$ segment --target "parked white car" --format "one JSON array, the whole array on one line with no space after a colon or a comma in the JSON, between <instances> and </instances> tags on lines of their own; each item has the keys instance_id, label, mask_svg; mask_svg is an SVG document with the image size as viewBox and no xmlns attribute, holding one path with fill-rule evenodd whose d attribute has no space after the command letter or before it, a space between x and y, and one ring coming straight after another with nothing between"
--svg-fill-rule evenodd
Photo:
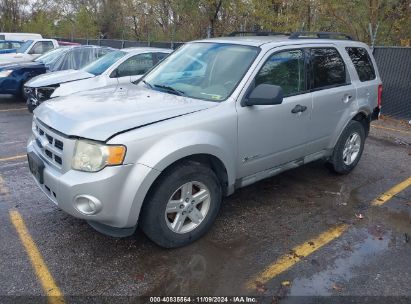
<instances>
[{"instance_id":1,"label":"parked white car","mask_svg":"<svg viewBox=\"0 0 411 304\"><path fill-rule=\"evenodd\" d=\"M0 32L0 40L11 40L24 41L32 39L40 39L44 38L39 34L33 33L10 33Z\"/></svg>"},{"instance_id":2,"label":"parked white car","mask_svg":"<svg viewBox=\"0 0 411 304\"><path fill-rule=\"evenodd\" d=\"M33 108L50 98L61 96L66 96L74 93L108 86L124 84L133 82L137 80L155 65L174 50L169 49L142 47L138 48L128 48L112 52L102 57L83 68L79 70L68 70L49 73L35 77L25 84L25 91L35 92L29 96L27 102Z\"/></svg>"},{"instance_id":3,"label":"parked white car","mask_svg":"<svg viewBox=\"0 0 411 304\"><path fill-rule=\"evenodd\" d=\"M51 50L60 47L57 41L53 39L32 39L27 41L18 49L17 49L16 53L0 54L0 64L4 64L11 63L31 61L35 59L45 53Z\"/></svg>"}]
</instances>

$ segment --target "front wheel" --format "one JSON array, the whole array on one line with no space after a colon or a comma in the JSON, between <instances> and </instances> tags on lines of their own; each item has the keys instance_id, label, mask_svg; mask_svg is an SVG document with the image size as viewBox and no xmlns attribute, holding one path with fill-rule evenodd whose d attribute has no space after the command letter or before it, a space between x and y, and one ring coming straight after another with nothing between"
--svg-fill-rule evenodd
<instances>
[{"instance_id":1,"label":"front wheel","mask_svg":"<svg viewBox=\"0 0 411 304\"><path fill-rule=\"evenodd\" d=\"M33 113L34 109L39 105L33 103L30 99L29 97L27 100L27 104L26 102L28 110L31 113Z\"/></svg>"},{"instance_id":2,"label":"front wheel","mask_svg":"<svg viewBox=\"0 0 411 304\"><path fill-rule=\"evenodd\" d=\"M215 219L219 211L222 198L222 192L221 185L215 173L208 167L202 164L194 162L185 162L175 166L164 173L154 185L143 207L140 224L145 234L153 241L163 247L172 248L183 246L195 241L205 234L209 230Z\"/></svg>"},{"instance_id":3,"label":"front wheel","mask_svg":"<svg viewBox=\"0 0 411 304\"><path fill-rule=\"evenodd\" d=\"M366 135L363 125L360 122L351 120L342 133L336 145L332 156L328 164L329 168L336 173L341 174L346 174L352 171L358 163L361 157L364 147Z\"/></svg>"}]
</instances>

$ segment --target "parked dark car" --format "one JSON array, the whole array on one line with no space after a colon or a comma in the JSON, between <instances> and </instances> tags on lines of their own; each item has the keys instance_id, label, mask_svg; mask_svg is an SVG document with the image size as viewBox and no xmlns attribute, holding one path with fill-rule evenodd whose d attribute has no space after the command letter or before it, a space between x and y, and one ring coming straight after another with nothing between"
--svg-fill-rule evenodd
<instances>
[{"instance_id":1,"label":"parked dark car","mask_svg":"<svg viewBox=\"0 0 411 304\"><path fill-rule=\"evenodd\" d=\"M0 40L0 54L13 53L15 53L17 49L21 47L24 43L23 41L7 40Z\"/></svg>"},{"instance_id":2,"label":"parked dark car","mask_svg":"<svg viewBox=\"0 0 411 304\"><path fill-rule=\"evenodd\" d=\"M115 49L107 47L91 46L71 46L69 47L61 47L45 54L30 62L24 62L12 64L8 64L0 65L0 94L10 94L15 96L24 97L25 95L23 90L24 84L30 79L41 74L51 71L58 71L72 69L79 69L91 62L108 53L115 50Z\"/></svg>"}]
</instances>

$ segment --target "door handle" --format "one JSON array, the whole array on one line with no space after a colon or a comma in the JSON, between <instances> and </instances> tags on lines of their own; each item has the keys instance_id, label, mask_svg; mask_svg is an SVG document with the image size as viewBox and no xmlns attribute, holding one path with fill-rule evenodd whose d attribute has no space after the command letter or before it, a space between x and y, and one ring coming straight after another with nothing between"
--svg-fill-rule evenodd
<instances>
[{"instance_id":1,"label":"door handle","mask_svg":"<svg viewBox=\"0 0 411 304\"><path fill-rule=\"evenodd\" d=\"M291 113L295 114L298 113L303 112L307 110L307 108L308 107L297 104L291 111Z\"/></svg>"},{"instance_id":2,"label":"door handle","mask_svg":"<svg viewBox=\"0 0 411 304\"><path fill-rule=\"evenodd\" d=\"M348 103L352 98L352 95L347 94L345 95L344 96L342 100L344 103Z\"/></svg>"}]
</instances>

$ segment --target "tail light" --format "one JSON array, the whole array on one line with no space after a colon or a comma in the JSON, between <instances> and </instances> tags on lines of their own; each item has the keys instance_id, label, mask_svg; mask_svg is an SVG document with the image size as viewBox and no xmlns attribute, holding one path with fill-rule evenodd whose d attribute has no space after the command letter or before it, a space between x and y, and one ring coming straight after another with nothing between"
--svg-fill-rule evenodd
<instances>
[{"instance_id":1,"label":"tail light","mask_svg":"<svg viewBox=\"0 0 411 304\"><path fill-rule=\"evenodd\" d=\"M381 83L378 87L378 108L381 109L382 97L382 85Z\"/></svg>"}]
</instances>

